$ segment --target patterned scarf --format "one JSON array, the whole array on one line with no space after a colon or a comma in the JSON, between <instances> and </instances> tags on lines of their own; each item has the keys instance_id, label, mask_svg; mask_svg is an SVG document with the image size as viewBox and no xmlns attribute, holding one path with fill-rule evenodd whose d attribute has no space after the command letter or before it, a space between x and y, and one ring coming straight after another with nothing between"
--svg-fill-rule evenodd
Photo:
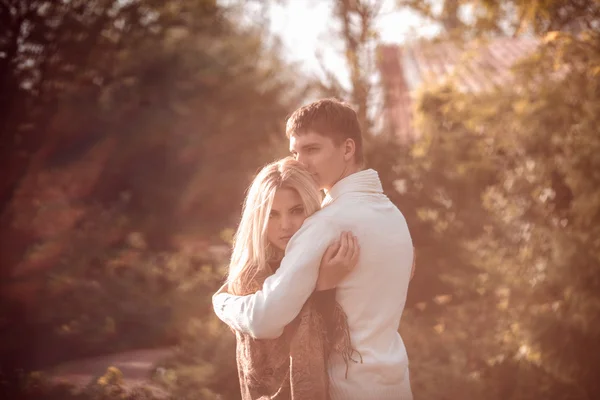
<instances>
[{"instance_id":1,"label":"patterned scarf","mask_svg":"<svg viewBox=\"0 0 600 400\"><path fill-rule=\"evenodd\" d=\"M237 342L236 356L242 400L307 400L329 400L327 362L332 351L342 355L347 367L349 361L358 362L351 357L355 351L351 345L349 331L345 313L335 299L335 289L326 291L314 292L309 298L296 318L286 326L282 335L275 339L254 339L248 335L236 332ZM262 287L263 278L246 285L249 295Z\"/></svg>"}]
</instances>

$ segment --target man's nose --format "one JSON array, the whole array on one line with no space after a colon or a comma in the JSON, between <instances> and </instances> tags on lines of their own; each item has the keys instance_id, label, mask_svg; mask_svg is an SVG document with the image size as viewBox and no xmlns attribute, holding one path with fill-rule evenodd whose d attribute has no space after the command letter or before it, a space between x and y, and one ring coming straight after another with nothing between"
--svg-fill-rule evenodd
<instances>
[{"instance_id":1,"label":"man's nose","mask_svg":"<svg viewBox=\"0 0 600 400\"><path fill-rule=\"evenodd\" d=\"M306 157L302 154L298 154L296 158L296 160L305 166L307 165L306 161Z\"/></svg>"}]
</instances>

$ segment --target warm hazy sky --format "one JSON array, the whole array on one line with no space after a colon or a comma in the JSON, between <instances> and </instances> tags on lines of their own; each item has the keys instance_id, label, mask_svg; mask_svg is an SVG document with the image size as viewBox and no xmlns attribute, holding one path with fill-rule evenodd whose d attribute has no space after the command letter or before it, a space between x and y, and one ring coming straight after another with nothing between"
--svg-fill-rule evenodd
<instances>
[{"instance_id":1,"label":"warm hazy sky","mask_svg":"<svg viewBox=\"0 0 600 400\"><path fill-rule=\"evenodd\" d=\"M271 31L282 39L285 55L289 60L298 62L305 72L319 74L320 68L316 53L321 52L325 66L336 74L344 83L348 83L348 74L341 53L341 44L333 39L337 27L332 16L332 0L284 0L280 2L273 1L268 3L267 10ZM436 32L436 28L408 10L398 10L395 6L397 0L384 0L384 5L377 26L383 42L392 43L401 43L422 36L430 36ZM253 23L255 18L251 12L245 13L247 23ZM221 0L222 4L232 0Z\"/></svg>"},{"instance_id":2,"label":"warm hazy sky","mask_svg":"<svg viewBox=\"0 0 600 400\"><path fill-rule=\"evenodd\" d=\"M347 81L347 72L340 54L341 44L331 39L335 31L336 25L332 23L332 0L287 0L280 5L274 4L268 8L272 32L280 36L289 59L300 62L306 71L319 73L319 63L314 53L321 50L327 68L332 69L342 80ZM398 10L395 6L396 0L384 0L384 5L377 25L382 41L389 43L401 43L419 36L428 36L436 32L436 28L408 10Z\"/></svg>"}]
</instances>

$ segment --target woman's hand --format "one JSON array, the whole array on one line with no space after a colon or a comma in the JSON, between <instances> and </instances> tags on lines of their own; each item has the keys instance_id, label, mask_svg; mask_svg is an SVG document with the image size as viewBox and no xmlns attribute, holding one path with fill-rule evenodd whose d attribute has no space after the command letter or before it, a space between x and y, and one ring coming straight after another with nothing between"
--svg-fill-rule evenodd
<instances>
[{"instance_id":1,"label":"woman's hand","mask_svg":"<svg viewBox=\"0 0 600 400\"><path fill-rule=\"evenodd\" d=\"M349 232L343 232L338 240L329 246L322 258L320 266L319 276L317 282L316 290L319 291L335 288L346 275L354 269L358 261L360 249L357 238Z\"/></svg>"}]
</instances>

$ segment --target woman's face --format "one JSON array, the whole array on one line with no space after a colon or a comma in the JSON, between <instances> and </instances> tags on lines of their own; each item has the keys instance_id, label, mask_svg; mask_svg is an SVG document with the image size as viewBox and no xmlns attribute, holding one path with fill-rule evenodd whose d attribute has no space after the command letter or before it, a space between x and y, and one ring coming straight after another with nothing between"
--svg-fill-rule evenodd
<instances>
[{"instance_id":1,"label":"woman's face","mask_svg":"<svg viewBox=\"0 0 600 400\"><path fill-rule=\"evenodd\" d=\"M305 211L299 195L296 190L288 188L278 188L275 194L267 228L267 238L270 243L278 249L284 251L291 237L298 231L305 219Z\"/></svg>"}]
</instances>

